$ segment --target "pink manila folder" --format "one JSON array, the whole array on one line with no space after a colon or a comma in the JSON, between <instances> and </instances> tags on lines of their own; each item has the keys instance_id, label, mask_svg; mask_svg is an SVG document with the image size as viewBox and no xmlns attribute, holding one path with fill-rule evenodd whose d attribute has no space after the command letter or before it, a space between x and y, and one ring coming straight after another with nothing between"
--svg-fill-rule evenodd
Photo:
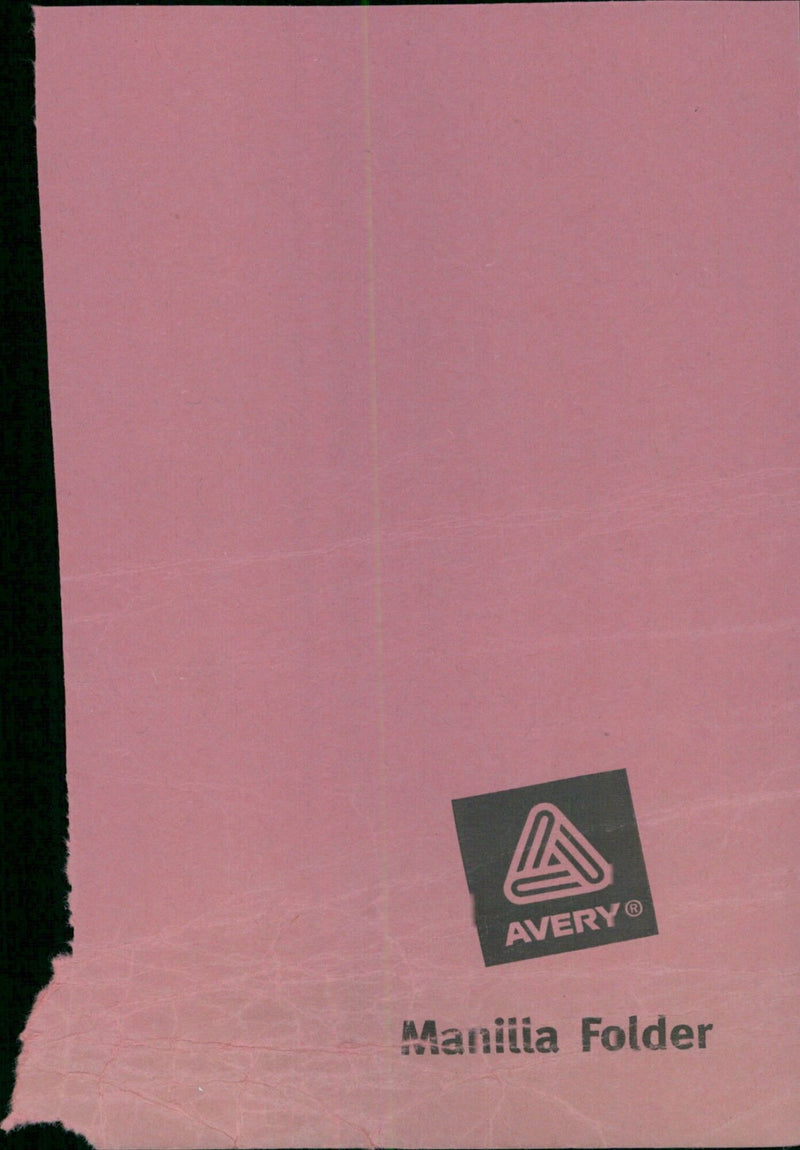
<instances>
[{"instance_id":1,"label":"pink manila folder","mask_svg":"<svg viewBox=\"0 0 800 1150\"><path fill-rule=\"evenodd\" d=\"M796 3L694 3L369 8L43 8L36 11L37 128L63 601L74 954L58 960L25 1031L11 1123L60 1120L101 1148L767 1146L798 1141L797 642L798 31Z\"/></svg>"}]
</instances>

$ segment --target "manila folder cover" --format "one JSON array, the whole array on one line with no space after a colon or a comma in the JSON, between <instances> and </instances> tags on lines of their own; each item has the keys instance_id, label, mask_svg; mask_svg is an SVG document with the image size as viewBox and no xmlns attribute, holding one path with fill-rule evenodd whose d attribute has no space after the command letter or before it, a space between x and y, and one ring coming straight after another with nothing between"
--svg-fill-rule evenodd
<instances>
[{"instance_id":1,"label":"manila folder cover","mask_svg":"<svg viewBox=\"0 0 800 1150\"><path fill-rule=\"evenodd\" d=\"M46 7L36 10L37 132L65 651L73 954L60 958L25 1030L12 1121L59 1120L101 1148L757 1146L797 1142L797 926L792 875L797 858L797 620L798 12L794 2L367 7Z\"/></svg>"}]
</instances>

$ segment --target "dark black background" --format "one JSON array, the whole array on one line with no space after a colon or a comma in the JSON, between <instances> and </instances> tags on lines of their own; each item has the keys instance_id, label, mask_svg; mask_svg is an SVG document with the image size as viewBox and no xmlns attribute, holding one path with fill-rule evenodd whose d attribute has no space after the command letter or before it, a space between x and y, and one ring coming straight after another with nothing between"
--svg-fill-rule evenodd
<instances>
[{"instance_id":1,"label":"dark black background","mask_svg":"<svg viewBox=\"0 0 800 1150\"><path fill-rule=\"evenodd\" d=\"M65 868L67 823L64 730L64 700L55 498L47 378L46 341L36 172L32 16L30 5L18 1L0 4L0 379L2 454L2 506L0 510L2 699L0 794L0 1094L3 1118L8 1114L20 1035L37 993L50 979L52 956L68 952L71 936ZM58 1128L32 1127L0 1139L12 1146L81 1145Z\"/></svg>"}]
</instances>

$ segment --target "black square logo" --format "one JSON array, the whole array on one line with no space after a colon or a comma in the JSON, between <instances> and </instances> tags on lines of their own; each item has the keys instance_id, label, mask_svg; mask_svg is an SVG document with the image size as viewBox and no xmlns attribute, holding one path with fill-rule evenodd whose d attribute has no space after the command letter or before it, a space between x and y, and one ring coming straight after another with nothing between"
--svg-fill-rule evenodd
<instances>
[{"instance_id":1,"label":"black square logo","mask_svg":"<svg viewBox=\"0 0 800 1150\"><path fill-rule=\"evenodd\" d=\"M458 837L484 960L488 966L649 936L658 932L626 771L615 770L455 800L453 805Z\"/></svg>"}]
</instances>

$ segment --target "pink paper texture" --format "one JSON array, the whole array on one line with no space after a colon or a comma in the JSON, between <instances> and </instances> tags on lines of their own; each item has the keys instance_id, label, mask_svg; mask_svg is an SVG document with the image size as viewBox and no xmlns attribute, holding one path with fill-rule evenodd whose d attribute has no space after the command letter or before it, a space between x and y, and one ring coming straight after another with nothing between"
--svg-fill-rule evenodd
<instances>
[{"instance_id":1,"label":"pink paper texture","mask_svg":"<svg viewBox=\"0 0 800 1150\"><path fill-rule=\"evenodd\" d=\"M59 960L26 1028L11 1123L59 1119L101 1148L719 1146L790 1144L798 1140L797 655L798 8L794 2L371 8L40 8L36 14L37 127L64 618L74 956ZM489 968L481 960L450 800L622 767L628 773L659 924L658 936ZM558 1029L557 1054L401 1055L403 1021L467 1028L515 1015ZM654 1021L713 1025L705 1051L581 1051L581 1018Z\"/></svg>"}]
</instances>

